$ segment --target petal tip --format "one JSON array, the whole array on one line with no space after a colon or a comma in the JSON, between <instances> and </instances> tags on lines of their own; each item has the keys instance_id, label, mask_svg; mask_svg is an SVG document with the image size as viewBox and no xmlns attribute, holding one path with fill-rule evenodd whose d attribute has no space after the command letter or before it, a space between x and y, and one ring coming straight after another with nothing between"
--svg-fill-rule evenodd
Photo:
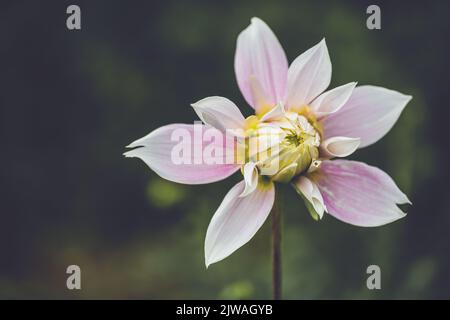
<instances>
[{"instance_id":1,"label":"petal tip","mask_svg":"<svg viewBox=\"0 0 450 320\"><path fill-rule=\"evenodd\" d=\"M319 46L321 46L325 48L327 50L328 50L327 47L326 39L324 36L319 43Z\"/></svg>"},{"instance_id":2,"label":"petal tip","mask_svg":"<svg viewBox=\"0 0 450 320\"><path fill-rule=\"evenodd\" d=\"M151 131L151 133L147 135L132 142L125 147L125 148L129 148L144 147L145 145L144 140L149 137L152 133Z\"/></svg>"},{"instance_id":3,"label":"petal tip","mask_svg":"<svg viewBox=\"0 0 450 320\"><path fill-rule=\"evenodd\" d=\"M355 140L353 140L356 146L357 146L356 149L358 148L361 143L361 138L357 137L359 138L352 138Z\"/></svg>"},{"instance_id":4,"label":"petal tip","mask_svg":"<svg viewBox=\"0 0 450 320\"><path fill-rule=\"evenodd\" d=\"M258 17L255 16L251 18L250 21L252 23L259 23L261 22L265 23Z\"/></svg>"},{"instance_id":5,"label":"petal tip","mask_svg":"<svg viewBox=\"0 0 450 320\"><path fill-rule=\"evenodd\" d=\"M405 199L399 204L404 204L413 205L413 204L409 198L408 198L406 194L403 194Z\"/></svg>"},{"instance_id":6,"label":"petal tip","mask_svg":"<svg viewBox=\"0 0 450 320\"><path fill-rule=\"evenodd\" d=\"M399 209L399 211L398 216L386 221L386 222L383 223L379 225L374 225L375 227L377 226L381 226L389 224L406 217L407 215L408 214Z\"/></svg>"},{"instance_id":7,"label":"petal tip","mask_svg":"<svg viewBox=\"0 0 450 320\"><path fill-rule=\"evenodd\" d=\"M325 154L335 157L346 157L354 153L359 147L361 143L361 138L345 137L334 137L328 139L324 141L322 147L321 147Z\"/></svg>"},{"instance_id":8,"label":"petal tip","mask_svg":"<svg viewBox=\"0 0 450 320\"><path fill-rule=\"evenodd\" d=\"M122 154L125 158L132 158L136 156L133 154L133 152L135 150L129 150L131 151L127 151Z\"/></svg>"},{"instance_id":9,"label":"petal tip","mask_svg":"<svg viewBox=\"0 0 450 320\"><path fill-rule=\"evenodd\" d=\"M201 109L202 109L200 105L196 103L193 103L189 105L193 108L191 109L194 109L194 112L198 114L197 115L200 119L201 113Z\"/></svg>"},{"instance_id":10,"label":"petal tip","mask_svg":"<svg viewBox=\"0 0 450 320\"><path fill-rule=\"evenodd\" d=\"M139 143L141 139L137 140L131 143L124 147L127 148L132 148L139 147L143 146Z\"/></svg>"},{"instance_id":11,"label":"petal tip","mask_svg":"<svg viewBox=\"0 0 450 320\"><path fill-rule=\"evenodd\" d=\"M203 99L192 103L190 103L190 106L195 109L199 109L201 108L201 104L200 103L205 99Z\"/></svg>"},{"instance_id":12,"label":"petal tip","mask_svg":"<svg viewBox=\"0 0 450 320\"><path fill-rule=\"evenodd\" d=\"M133 142L124 147L127 148L134 148L139 146L141 146L137 144L136 141Z\"/></svg>"},{"instance_id":13,"label":"petal tip","mask_svg":"<svg viewBox=\"0 0 450 320\"><path fill-rule=\"evenodd\" d=\"M213 264L221 260L223 259L211 259L211 257L207 256L205 252L205 266L207 270L212 264Z\"/></svg>"},{"instance_id":14,"label":"petal tip","mask_svg":"<svg viewBox=\"0 0 450 320\"><path fill-rule=\"evenodd\" d=\"M407 104L412 100L413 96L411 95L407 95L399 92L400 95L403 100L403 102L400 106L400 109L403 111Z\"/></svg>"}]
</instances>

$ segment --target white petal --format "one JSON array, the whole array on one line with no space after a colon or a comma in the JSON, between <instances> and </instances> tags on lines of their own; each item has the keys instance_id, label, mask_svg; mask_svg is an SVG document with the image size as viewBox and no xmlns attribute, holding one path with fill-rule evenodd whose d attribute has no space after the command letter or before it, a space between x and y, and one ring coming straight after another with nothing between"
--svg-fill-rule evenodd
<instances>
[{"instance_id":1,"label":"white petal","mask_svg":"<svg viewBox=\"0 0 450 320\"><path fill-rule=\"evenodd\" d=\"M311 108L314 113L317 117L321 117L338 111L347 101L350 97L357 83L353 82L335 88L326 92L325 92L315 99L311 104Z\"/></svg>"},{"instance_id":2,"label":"white petal","mask_svg":"<svg viewBox=\"0 0 450 320\"><path fill-rule=\"evenodd\" d=\"M243 173L245 185L245 188L240 197L244 197L248 195L254 191L257 187L258 183L258 171L256 165L257 164L253 162L249 162L244 165Z\"/></svg>"},{"instance_id":3,"label":"white petal","mask_svg":"<svg viewBox=\"0 0 450 320\"><path fill-rule=\"evenodd\" d=\"M242 129L244 124L245 119L237 106L233 102L226 98L217 96L211 96L203 99L191 105L199 117L204 123L212 126L224 132L228 130Z\"/></svg>"},{"instance_id":4,"label":"white petal","mask_svg":"<svg viewBox=\"0 0 450 320\"><path fill-rule=\"evenodd\" d=\"M214 215L208 227L205 242L205 261L206 267L227 257L250 240L263 224L270 212L274 203L275 193L275 189L273 184L260 186L252 193L246 197L239 197L245 187L245 182L243 181L233 187L228 193Z\"/></svg>"},{"instance_id":5,"label":"white petal","mask_svg":"<svg viewBox=\"0 0 450 320\"><path fill-rule=\"evenodd\" d=\"M338 136L357 137L361 138L360 148L367 146L381 139L394 125L406 105L412 97L385 88L372 86L361 86L355 88L350 98L339 111L327 116L322 120L325 139L329 137Z\"/></svg>"},{"instance_id":6,"label":"white petal","mask_svg":"<svg viewBox=\"0 0 450 320\"><path fill-rule=\"evenodd\" d=\"M326 210L326 207L323 200L322 195L315 182L312 181L305 176L300 176L293 184L295 189L304 196L304 197L313 207L315 212L319 216L320 220L323 216L323 215Z\"/></svg>"},{"instance_id":7,"label":"white petal","mask_svg":"<svg viewBox=\"0 0 450 320\"><path fill-rule=\"evenodd\" d=\"M285 98L287 76L288 64L285 53L278 40L270 28L260 18L252 18L250 26L243 30L238 37L235 58L235 71L238 84L241 91L247 102L258 112L263 106L254 95L256 90L258 95L267 99L266 103L272 106ZM254 76L253 85L251 81Z\"/></svg>"},{"instance_id":8,"label":"white petal","mask_svg":"<svg viewBox=\"0 0 450 320\"><path fill-rule=\"evenodd\" d=\"M332 70L331 63L327 47L324 38L322 41L299 56L293 62L289 68L288 73L287 106L287 110L293 108L297 108L309 103L327 88L331 80L331 72Z\"/></svg>"},{"instance_id":9,"label":"white petal","mask_svg":"<svg viewBox=\"0 0 450 320\"><path fill-rule=\"evenodd\" d=\"M268 112L263 115L260 120L262 122L277 120L278 120L284 117L285 113L284 106L282 102L279 102L277 105Z\"/></svg>"},{"instance_id":10,"label":"white petal","mask_svg":"<svg viewBox=\"0 0 450 320\"><path fill-rule=\"evenodd\" d=\"M321 143L320 147L321 151L321 156L326 157L344 157L348 156L354 152L358 148L360 144L360 138L340 137L333 137L327 139Z\"/></svg>"}]
</instances>

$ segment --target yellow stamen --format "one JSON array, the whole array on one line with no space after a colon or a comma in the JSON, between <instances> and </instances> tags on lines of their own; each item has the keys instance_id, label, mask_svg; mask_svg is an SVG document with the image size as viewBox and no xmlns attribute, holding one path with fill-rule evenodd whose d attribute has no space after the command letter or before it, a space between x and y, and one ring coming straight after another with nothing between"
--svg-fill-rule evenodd
<instances>
[{"instance_id":1,"label":"yellow stamen","mask_svg":"<svg viewBox=\"0 0 450 320\"><path fill-rule=\"evenodd\" d=\"M256 130L258 127L259 122L259 118L257 116L253 115L246 118L244 124L244 130Z\"/></svg>"}]
</instances>

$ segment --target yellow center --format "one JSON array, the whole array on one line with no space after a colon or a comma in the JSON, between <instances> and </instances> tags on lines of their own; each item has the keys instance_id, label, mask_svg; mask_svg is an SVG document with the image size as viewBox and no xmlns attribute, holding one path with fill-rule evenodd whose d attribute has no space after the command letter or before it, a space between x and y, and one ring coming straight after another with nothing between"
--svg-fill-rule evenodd
<instances>
[{"instance_id":1,"label":"yellow center","mask_svg":"<svg viewBox=\"0 0 450 320\"><path fill-rule=\"evenodd\" d=\"M265 176L273 181L282 182L289 182L292 178L308 169L313 161L318 158L321 135L321 129L316 119L307 106L301 108L296 112L287 112L283 117L265 122L261 122L259 118L255 116L248 117L245 122L246 148L246 152L245 157L247 161L251 161L257 163L257 167L260 175Z\"/></svg>"}]
</instances>

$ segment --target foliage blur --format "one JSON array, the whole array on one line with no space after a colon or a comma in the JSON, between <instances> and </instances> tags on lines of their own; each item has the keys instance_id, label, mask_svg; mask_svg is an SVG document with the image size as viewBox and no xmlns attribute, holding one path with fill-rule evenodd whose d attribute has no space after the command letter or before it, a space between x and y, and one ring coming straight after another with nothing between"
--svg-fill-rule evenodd
<instances>
[{"instance_id":1,"label":"foliage blur","mask_svg":"<svg viewBox=\"0 0 450 320\"><path fill-rule=\"evenodd\" d=\"M203 186L178 185L161 179L140 161L123 158L124 146L164 124L195 121L196 117L189 104L209 95L223 95L236 102L247 117L251 112L240 94L234 78L233 62L236 37L249 23L251 17L258 16L267 22L278 36L290 60L326 37L333 65L333 78L331 87L352 81L388 87L414 96L392 131L375 145L358 151L352 158L380 167L391 175L412 201L407 217L393 224L378 228L359 228L342 223L327 215L320 223L310 218L302 201L291 188L282 187L284 215L283 255L284 297L290 299L353 299L450 298L450 213L446 204L450 189L448 131L449 12L449 2L439 1L415 3L406 1L378 2L382 16L382 30L366 29L366 8L370 3L362 1L164 1L2 1L0 13L1 63L0 111L2 152L0 160L1 219L0 226L0 298L209 298L271 298L270 220L250 242L224 261L204 269L203 241L210 218L226 193L241 178L239 173L225 181ZM66 30L66 6L77 3L82 11L82 31ZM82 271L82 291L66 290L66 266L78 264ZM382 290L369 291L366 287L366 267L372 264L380 265L382 272Z\"/></svg>"}]
</instances>

